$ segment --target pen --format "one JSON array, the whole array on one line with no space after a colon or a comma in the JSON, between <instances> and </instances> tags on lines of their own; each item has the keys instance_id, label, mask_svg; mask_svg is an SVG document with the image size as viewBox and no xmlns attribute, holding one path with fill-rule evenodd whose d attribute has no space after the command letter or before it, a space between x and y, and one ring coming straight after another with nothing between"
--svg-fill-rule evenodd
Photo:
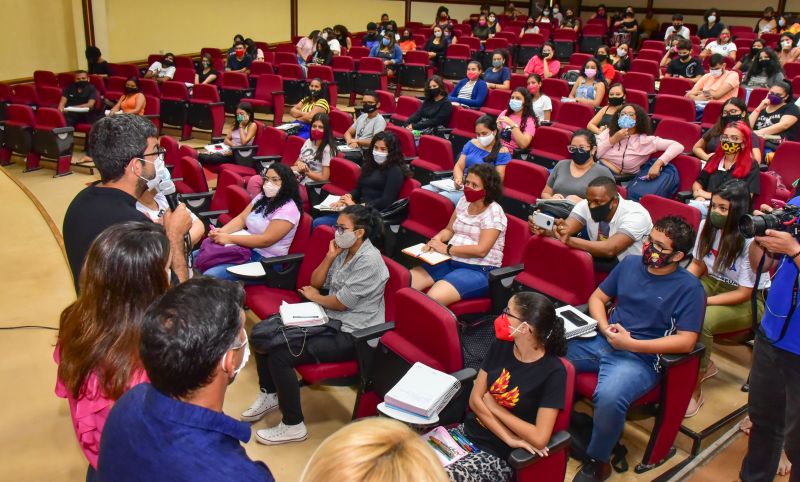
<instances>
[{"instance_id":1,"label":"pen","mask_svg":"<svg viewBox=\"0 0 800 482\"><path fill-rule=\"evenodd\" d=\"M456 432L452 432L451 435L457 443L463 447L466 451L470 452L474 452L473 447L471 447L469 443Z\"/></svg>"},{"instance_id":2,"label":"pen","mask_svg":"<svg viewBox=\"0 0 800 482\"><path fill-rule=\"evenodd\" d=\"M455 456L452 449L445 444L440 440L434 436L432 434L429 439L435 444L440 447L440 448L448 457L449 458L454 458Z\"/></svg>"},{"instance_id":3,"label":"pen","mask_svg":"<svg viewBox=\"0 0 800 482\"><path fill-rule=\"evenodd\" d=\"M291 318L298 319L314 319L319 318L319 315L301 315L299 316L294 316Z\"/></svg>"},{"instance_id":4,"label":"pen","mask_svg":"<svg viewBox=\"0 0 800 482\"><path fill-rule=\"evenodd\" d=\"M440 453L444 456L449 460L451 457L446 453L437 445L432 441L433 440L428 439L428 443L432 446L434 450Z\"/></svg>"}]
</instances>

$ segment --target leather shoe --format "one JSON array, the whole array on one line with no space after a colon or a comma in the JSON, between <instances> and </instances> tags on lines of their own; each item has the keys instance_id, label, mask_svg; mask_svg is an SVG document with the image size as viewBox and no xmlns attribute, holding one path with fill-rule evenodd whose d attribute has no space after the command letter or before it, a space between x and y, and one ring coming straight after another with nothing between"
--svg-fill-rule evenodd
<instances>
[{"instance_id":1,"label":"leather shoe","mask_svg":"<svg viewBox=\"0 0 800 482\"><path fill-rule=\"evenodd\" d=\"M591 460L583 464L581 468L575 476L572 482L600 482L604 481L610 477L612 471L611 466L608 462L604 462L591 459Z\"/></svg>"}]
</instances>

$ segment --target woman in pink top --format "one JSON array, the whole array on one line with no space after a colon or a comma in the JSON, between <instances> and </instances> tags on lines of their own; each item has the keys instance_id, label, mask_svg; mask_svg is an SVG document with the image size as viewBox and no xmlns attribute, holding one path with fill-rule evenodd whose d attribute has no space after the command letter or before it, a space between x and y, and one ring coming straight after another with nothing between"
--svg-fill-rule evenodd
<instances>
[{"instance_id":1,"label":"woman in pink top","mask_svg":"<svg viewBox=\"0 0 800 482\"><path fill-rule=\"evenodd\" d=\"M319 36L320 32L319 30L314 30L306 37L304 37L299 40L296 45L296 50L300 63L305 63L308 58L314 51L316 47L316 43Z\"/></svg>"},{"instance_id":2,"label":"woman in pink top","mask_svg":"<svg viewBox=\"0 0 800 482\"><path fill-rule=\"evenodd\" d=\"M710 101L719 101L724 102L738 95L738 90L740 82L739 76L735 71L726 70L725 58L719 54L714 54L710 56L709 73L705 74L696 82L694 87L685 96L697 102L703 103Z\"/></svg>"},{"instance_id":3,"label":"woman in pink top","mask_svg":"<svg viewBox=\"0 0 800 482\"><path fill-rule=\"evenodd\" d=\"M526 150L530 145L536 130L537 125L536 118L533 112L532 99L530 94L525 87L519 87L512 91L509 103L508 109L502 111L497 118L497 124L500 134L502 145L508 149L512 153L518 149Z\"/></svg>"},{"instance_id":4,"label":"woman in pink top","mask_svg":"<svg viewBox=\"0 0 800 482\"><path fill-rule=\"evenodd\" d=\"M128 222L111 226L100 234L89 249L79 283L80 291L77 300L62 312L58 338L54 358L58 366L55 394L68 400L74 428L80 446L90 463L89 472L93 472L97 465L101 434L107 417L115 401L133 386L148 380L139 356L139 342L143 314L152 301L167 291L169 284L170 249L169 242L161 225L149 222Z\"/></svg>"},{"instance_id":5,"label":"woman in pink top","mask_svg":"<svg viewBox=\"0 0 800 482\"><path fill-rule=\"evenodd\" d=\"M607 129L603 130L597 137L597 158L614 173L620 175L629 175L637 173L643 165L652 157L654 153L663 151L662 155L655 161L647 176L651 179L660 176L661 168L683 152L683 146L678 142L651 135L652 131L650 119L646 112L636 104L624 104L614 115Z\"/></svg>"},{"instance_id":6,"label":"woman in pink top","mask_svg":"<svg viewBox=\"0 0 800 482\"><path fill-rule=\"evenodd\" d=\"M540 53L530 59L525 68L524 72L529 75L534 73L546 78L557 77L560 70L560 62L554 58L555 50L553 44L547 41L542 47Z\"/></svg>"}]
</instances>

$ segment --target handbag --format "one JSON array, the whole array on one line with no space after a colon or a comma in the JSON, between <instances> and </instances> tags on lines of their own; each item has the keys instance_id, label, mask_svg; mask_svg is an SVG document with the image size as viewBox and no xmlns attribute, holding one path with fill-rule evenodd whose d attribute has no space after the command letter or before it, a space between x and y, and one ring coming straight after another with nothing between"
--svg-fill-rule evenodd
<instances>
[{"instance_id":1,"label":"handbag","mask_svg":"<svg viewBox=\"0 0 800 482\"><path fill-rule=\"evenodd\" d=\"M655 159L649 159L641 168L637 175L631 180L627 186L627 199L638 202L643 195L652 194L671 199L677 192L679 187L680 179L679 174L676 167L670 164L664 166L659 176L653 179L647 179L649 171L655 162Z\"/></svg>"},{"instance_id":2,"label":"handbag","mask_svg":"<svg viewBox=\"0 0 800 482\"><path fill-rule=\"evenodd\" d=\"M326 336L333 335L341 331L341 324L339 320L331 319L325 324L317 326L303 327L284 325L280 315L275 314L255 325L252 330L251 335L252 346L257 353L267 353L285 345L293 357L300 357L303 353L308 337Z\"/></svg>"},{"instance_id":3,"label":"handbag","mask_svg":"<svg viewBox=\"0 0 800 482\"><path fill-rule=\"evenodd\" d=\"M209 237L202 241L198 254L194 258L194 265L200 272L204 272L209 269L224 264L233 264L237 265L250 262L252 255L252 250L238 245L234 245L226 246L215 243Z\"/></svg>"}]
</instances>

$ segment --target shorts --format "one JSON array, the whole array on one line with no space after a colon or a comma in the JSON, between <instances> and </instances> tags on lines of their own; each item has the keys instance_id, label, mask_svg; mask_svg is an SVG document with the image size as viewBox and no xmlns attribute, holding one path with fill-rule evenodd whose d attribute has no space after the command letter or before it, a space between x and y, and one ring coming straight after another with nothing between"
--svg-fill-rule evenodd
<instances>
[{"instance_id":1,"label":"shorts","mask_svg":"<svg viewBox=\"0 0 800 482\"><path fill-rule=\"evenodd\" d=\"M465 263L453 260L449 260L433 266L423 263L422 267L425 269L435 282L442 280L446 281L456 289L462 299L467 299L488 296L489 290L489 272L497 268L496 266L478 265Z\"/></svg>"}]
</instances>

